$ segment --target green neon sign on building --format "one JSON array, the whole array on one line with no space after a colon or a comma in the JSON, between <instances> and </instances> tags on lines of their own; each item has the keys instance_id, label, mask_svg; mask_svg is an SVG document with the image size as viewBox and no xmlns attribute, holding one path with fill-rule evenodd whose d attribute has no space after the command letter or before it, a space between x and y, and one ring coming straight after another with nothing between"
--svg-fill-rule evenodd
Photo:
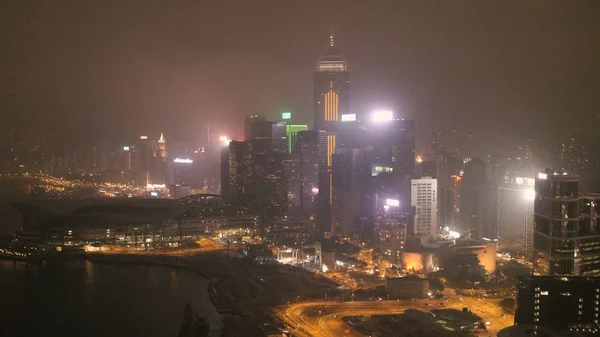
<instances>
[{"instance_id":1,"label":"green neon sign on building","mask_svg":"<svg viewBox=\"0 0 600 337\"><path fill-rule=\"evenodd\" d=\"M294 144L296 143L296 137L298 132L308 130L308 125L286 125L286 135L288 147L288 152L292 154Z\"/></svg>"}]
</instances>

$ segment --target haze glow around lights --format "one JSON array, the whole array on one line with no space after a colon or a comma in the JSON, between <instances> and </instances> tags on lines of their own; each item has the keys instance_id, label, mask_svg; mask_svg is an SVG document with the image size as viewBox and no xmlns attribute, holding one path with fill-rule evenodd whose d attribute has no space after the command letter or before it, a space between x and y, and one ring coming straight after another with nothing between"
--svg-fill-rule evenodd
<instances>
[{"instance_id":1,"label":"haze glow around lights","mask_svg":"<svg viewBox=\"0 0 600 337\"><path fill-rule=\"evenodd\" d=\"M535 200L536 194L534 189L527 189L523 191L523 196L525 200L530 202Z\"/></svg>"},{"instance_id":2,"label":"haze glow around lights","mask_svg":"<svg viewBox=\"0 0 600 337\"><path fill-rule=\"evenodd\" d=\"M372 113L372 121L376 123L384 122L393 120L393 112L390 110L377 110Z\"/></svg>"}]
</instances>

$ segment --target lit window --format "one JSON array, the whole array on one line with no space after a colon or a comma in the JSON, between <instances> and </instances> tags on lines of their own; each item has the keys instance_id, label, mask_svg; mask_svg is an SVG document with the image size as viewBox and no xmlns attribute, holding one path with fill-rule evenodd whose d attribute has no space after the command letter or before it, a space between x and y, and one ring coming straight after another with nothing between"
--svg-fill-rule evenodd
<instances>
[{"instance_id":1,"label":"lit window","mask_svg":"<svg viewBox=\"0 0 600 337\"><path fill-rule=\"evenodd\" d=\"M548 291L541 291L540 294L545 296L548 295Z\"/></svg>"}]
</instances>

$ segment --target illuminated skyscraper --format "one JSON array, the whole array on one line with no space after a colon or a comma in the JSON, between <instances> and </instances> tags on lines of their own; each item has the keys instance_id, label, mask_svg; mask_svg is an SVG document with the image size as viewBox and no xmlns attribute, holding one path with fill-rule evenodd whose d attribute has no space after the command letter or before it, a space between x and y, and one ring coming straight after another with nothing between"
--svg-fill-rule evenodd
<instances>
[{"instance_id":1,"label":"illuminated skyscraper","mask_svg":"<svg viewBox=\"0 0 600 337\"><path fill-rule=\"evenodd\" d=\"M416 235L435 236L438 230L437 219L438 204L437 199L437 180L430 177L423 177L419 179L412 179L411 190L411 206L415 207L414 230L413 234Z\"/></svg>"},{"instance_id":2,"label":"illuminated skyscraper","mask_svg":"<svg viewBox=\"0 0 600 337\"><path fill-rule=\"evenodd\" d=\"M533 269L534 275L550 276L600 276L600 227L598 223L600 216L598 205L600 201L600 195L580 195L579 176L548 170L538 173L535 182L533 257Z\"/></svg>"},{"instance_id":3,"label":"illuminated skyscraper","mask_svg":"<svg viewBox=\"0 0 600 337\"><path fill-rule=\"evenodd\" d=\"M319 172L319 193L320 205L317 220L318 224L324 228L331 228L332 180L331 170L332 156L336 148L336 132L340 130L341 114L350 114L350 84L346 61L336 48L334 35L330 33L328 45L323 54L318 60L314 75L314 129L326 131L326 165Z\"/></svg>"},{"instance_id":4,"label":"illuminated skyscraper","mask_svg":"<svg viewBox=\"0 0 600 337\"><path fill-rule=\"evenodd\" d=\"M158 146L156 156L159 157L164 158L167 156L166 143L163 133L162 132L158 141Z\"/></svg>"},{"instance_id":5,"label":"illuminated skyscraper","mask_svg":"<svg viewBox=\"0 0 600 337\"><path fill-rule=\"evenodd\" d=\"M318 61L314 76L314 129L318 130L335 131L337 127L337 121L340 121L341 115L350 113L350 98L349 94L350 86L349 76L345 59L340 54L335 45L334 35L330 33L328 46Z\"/></svg>"}]
</instances>

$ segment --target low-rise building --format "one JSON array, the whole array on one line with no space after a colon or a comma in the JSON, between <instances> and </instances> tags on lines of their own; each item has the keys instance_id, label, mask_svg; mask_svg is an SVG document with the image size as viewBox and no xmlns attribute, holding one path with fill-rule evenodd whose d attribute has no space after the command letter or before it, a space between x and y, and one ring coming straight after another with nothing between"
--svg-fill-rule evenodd
<instances>
[{"instance_id":1,"label":"low-rise building","mask_svg":"<svg viewBox=\"0 0 600 337\"><path fill-rule=\"evenodd\" d=\"M429 292L429 283L427 279L414 276L407 276L409 277L391 278L386 279L386 290L391 299L423 298L427 297Z\"/></svg>"},{"instance_id":2,"label":"low-rise building","mask_svg":"<svg viewBox=\"0 0 600 337\"><path fill-rule=\"evenodd\" d=\"M436 270L437 268L435 256L434 252L408 252L404 251L406 252L402 252L402 265L404 270L411 273L420 273L425 274L430 273Z\"/></svg>"},{"instance_id":3,"label":"low-rise building","mask_svg":"<svg viewBox=\"0 0 600 337\"><path fill-rule=\"evenodd\" d=\"M440 263L445 260L446 264L442 265L443 268L459 270L463 272L475 273L483 268L482 272L489 274L494 273L496 269L496 264L497 242L489 241L465 239L457 239L451 249L449 257L447 260L441 259Z\"/></svg>"}]
</instances>

